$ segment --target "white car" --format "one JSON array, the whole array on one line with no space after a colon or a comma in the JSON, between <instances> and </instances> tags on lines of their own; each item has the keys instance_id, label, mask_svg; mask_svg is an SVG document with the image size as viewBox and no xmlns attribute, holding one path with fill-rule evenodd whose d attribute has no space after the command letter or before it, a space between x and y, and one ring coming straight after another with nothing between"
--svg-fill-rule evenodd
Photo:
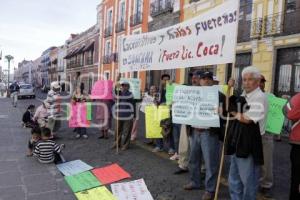
<instances>
[{"instance_id":1,"label":"white car","mask_svg":"<svg viewBox=\"0 0 300 200\"><path fill-rule=\"evenodd\" d=\"M30 84L20 84L19 87L20 87L20 91L18 95L18 98L26 97L35 98L35 94L33 86Z\"/></svg>"}]
</instances>

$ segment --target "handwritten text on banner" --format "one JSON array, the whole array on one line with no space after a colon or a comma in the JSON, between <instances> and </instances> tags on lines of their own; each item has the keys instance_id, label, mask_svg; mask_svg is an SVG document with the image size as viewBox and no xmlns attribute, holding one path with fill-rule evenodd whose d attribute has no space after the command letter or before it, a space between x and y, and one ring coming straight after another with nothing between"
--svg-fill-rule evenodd
<instances>
[{"instance_id":1,"label":"handwritten text on banner","mask_svg":"<svg viewBox=\"0 0 300 200\"><path fill-rule=\"evenodd\" d=\"M176 86L173 96L172 114L173 122L174 123L189 125L200 127L219 127L220 125L219 115L218 114L219 96L218 92L219 88L216 86L205 87L189 86Z\"/></svg>"},{"instance_id":2,"label":"handwritten text on banner","mask_svg":"<svg viewBox=\"0 0 300 200\"><path fill-rule=\"evenodd\" d=\"M125 72L149 70L157 70L210 65L218 64L233 63L235 59L236 40L237 36L238 12L238 0L225 1L222 5L221 5L203 14L182 23L177 24L173 26L156 31L137 35L132 35L124 37L120 45L120 55L119 64L121 72Z\"/></svg>"}]
</instances>

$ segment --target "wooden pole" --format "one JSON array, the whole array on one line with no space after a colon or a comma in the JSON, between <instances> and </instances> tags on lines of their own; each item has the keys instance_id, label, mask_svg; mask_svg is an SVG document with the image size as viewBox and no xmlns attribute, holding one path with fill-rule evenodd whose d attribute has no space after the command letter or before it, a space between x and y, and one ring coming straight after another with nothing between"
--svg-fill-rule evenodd
<instances>
[{"instance_id":1,"label":"wooden pole","mask_svg":"<svg viewBox=\"0 0 300 200\"><path fill-rule=\"evenodd\" d=\"M214 200L218 200L218 196L219 192L221 178L223 169L225 153L225 144L227 136L229 123L229 116L230 116L228 111L229 105L229 99L230 93L232 88L230 87L229 86L226 95L226 112L227 110L226 125L225 130L223 143L221 155L220 165L219 169L217 182L215 196L214 195Z\"/></svg>"},{"instance_id":2,"label":"wooden pole","mask_svg":"<svg viewBox=\"0 0 300 200\"><path fill-rule=\"evenodd\" d=\"M117 91L117 109L116 124L116 154L119 154L119 105L120 91Z\"/></svg>"}]
</instances>

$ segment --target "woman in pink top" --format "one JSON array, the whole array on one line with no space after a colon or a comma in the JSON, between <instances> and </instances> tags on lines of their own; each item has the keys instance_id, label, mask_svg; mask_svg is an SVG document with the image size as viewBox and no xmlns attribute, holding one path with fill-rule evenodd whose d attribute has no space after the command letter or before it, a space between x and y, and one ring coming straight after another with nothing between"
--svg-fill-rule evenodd
<instances>
[{"instance_id":1,"label":"woman in pink top","mask_svg":"<svg viewBox=\"0 0 300 200\"><path fill-rule=\"evenodd\" d=\"M47 109L47 103L44 101L37 109L34 115L33 120L38 122L39 126L42 127L46 127L47 123L48 114Z\"/></svg>"}]
</instances>

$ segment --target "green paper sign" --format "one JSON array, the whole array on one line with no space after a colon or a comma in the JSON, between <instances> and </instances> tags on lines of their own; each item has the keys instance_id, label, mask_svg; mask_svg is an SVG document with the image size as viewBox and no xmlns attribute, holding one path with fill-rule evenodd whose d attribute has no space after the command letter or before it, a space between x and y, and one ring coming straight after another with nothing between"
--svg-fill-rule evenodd
<instances>
[{"instance_id":1,"label":"green paper sign","mask_svg":"<svg viewBox=\"0 0 300 200\"><path fill-rule=\"evenodd\" d=\"M287 101L286 99L278 98L272 95L268 95L269 111L268 111L266 127L266 131L273 134L279 135L281 132L285 118L282 112L282 110Z\"/></svg>"},{"instance_id":2,"label":"green paper sign","mask_svg":"<svg viewBox=\"0 0 300 200\"><path fill-rule=\"evenodd\" d=\"M134 99L141 99L141 80L137 78L122 78L121 77L120 82L128 82L130 84L130 88L129 90L133 95Z\"/></svg>"},{"instance_id":3,"label":"green paper sign","mask_svg":"<svg viewBox=\"0 0 300 200\"><path fill-rule=\"evenodd\" d=\"M87 102L86 104L87 108L87 120L91 121L92 119L92 106L91 102Z\"/></svg>"},{"instance_id":4,"label":"green paper sign","mask_svg":"<svg viewBox=\"0 0 300 200\"><path fill-rule=\"evenodd\" d=\"M170 84L168 83L166 87L166 103L167 105L171 105L173 100L173 95L175 88L177 85L178 84L172 83L174 84Z\"/></svg>"},{"instance_id":5,"label":"green paper sign","mask_svg":"<svg viewBox=\"0 0 300 200\"><path fill-rule=\"evenodd\" d=\"M65 176L65 180L68 184L74 193L79 192L93 188L97 187L102 185L96 177L89 171L86 172L71 176Z\"/></svg>"}]
</instances>

